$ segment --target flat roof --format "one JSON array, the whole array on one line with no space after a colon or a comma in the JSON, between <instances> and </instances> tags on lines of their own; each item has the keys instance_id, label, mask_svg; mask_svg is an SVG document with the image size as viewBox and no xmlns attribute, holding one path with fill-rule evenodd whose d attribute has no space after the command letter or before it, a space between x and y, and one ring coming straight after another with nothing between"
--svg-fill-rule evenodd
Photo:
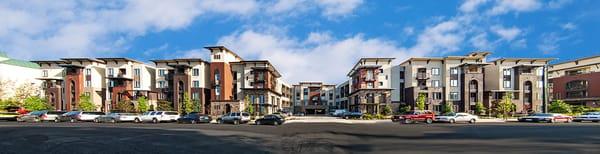
<instances>
[{"instance_id":1,"label":"flat roof","mask_svg":"<svg viewBox=\"0 0 600 154\"><path fill-rule=\"evenodd\" d=\"M600 58L600 53L599 55L584 57L571 60L560 62L553 64L551 64L551 66L564 64L568 63L573 62L584 60L596 58Z\"/></svg>"}]
</instances>

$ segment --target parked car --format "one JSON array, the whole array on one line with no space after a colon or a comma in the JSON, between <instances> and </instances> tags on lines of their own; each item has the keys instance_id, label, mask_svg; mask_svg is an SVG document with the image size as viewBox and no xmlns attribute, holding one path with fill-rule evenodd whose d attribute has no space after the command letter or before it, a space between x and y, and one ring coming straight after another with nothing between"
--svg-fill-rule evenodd
<instances>
[{"instance_id":1,"label":"parked car","mask_svg":"<svg viewBox=\"0 0 600 154\"><path fill-rule=\"evenodd\" d=\"M563 114L551 113L534 113L524 117L519 117L518 120L520 122L546 122L550 123L559 122L564 122L568 123L572 121L574 119L570 116L564 115Z\"/></svg>"},{"instance_id":2,"label":"parked car","mask_svg":"<svg viewBox=\"0 0 600 154\"><path fill-rule=\"evenodd\" d=\"M250 120L250 114L245 112L231 112L233 113L229 113L222 116L217 119L217 122L221 124L228 123L232 123L236 125L239 124L244 123L248 123Z\"/></svg>"},{"instance_id":3,"label":"parked car","mask_svg":"<svg viewBox=\"0 0 600 154\"><path fill-rule=\"evenodd\" d=\"M43 113L40 117L42 122L43 121L47 121L60 122L59 118L62 114L67 113L64 111L43 111Z\"/></svg>"},{"instance_id":4,"label":"parked car","mask_svg":"<svg viewBox=\"0 0 600 154\"><path fill-rule=\"evenodd\" d=\"M343 113L348 112L346 109L337 109L333 111L331 115L335 117L341 117Z\"/></svg>"},{"instance_id":5,"label":"parked car","mask_svg":"<svg viewBox=\"0 0 600 154\"><path fill-rule=\"evenodd\" d=\"M193 124L200 123L209 123L213 120L212 119L209 115L203 114L196 112L191 112L191 113L184 116L178 119L177 120L178 123L189 123Z\"/></svg>"},{"instance_id":6,"label":"parked car","mask_svg":"<svg viewBox=\"0 0 600 154\"><path fill-rule=\"evenodd\" d=\"M305 116L305 113L303 112L298 112L292 115L296 116Z\"/></svg>"},{"instance_id":7,"label":"parked car","mask_svg":"<svg viewBox=\"0 0 600 154\"><path fill-rule=\"evenodd\" d=\"M283 113L277 112L275 113L273 113L273 115L277 115L282 118L284 119L287 118L287 115Z\"/></svg>"},{"instance_id":8,"label":"parked car","mask_svg":"<svg viewBox=\"0 0 600 154\"><path fill-rule=\"evenodd\" d=\"M98 123L105 122L115 123L122 122L132 122L137 118L139 117L139 114L135 113L108 113L110 114L98 116L94 120L94 122Z\"/></svg>"},{"instance_id":9,"label":"parked car","mask_svg":"<svg viewBox=\"0 0 600 154\"><path fill-rule=\"evenodd\" d=\"M180 117L178 113L174 111L150 111L152 112L147 112L145 113L141 116L133 120L136 122L150 122L154 123L167 122L175 122Z\"/></svg>"},{"instance_id":10,"label":"parked car","mask_svg":"<svg viewBox=\"0 0 600 154\"><path fill-rule=\"evenodd\" d=\"M16 121L20 114L15 112L0 112L0 120L12 121Z\"/></svg>"},{"instance_id":11,"label":"parked car","mask_svg":"<svg viewBox=\"0 0 600 154\"><path fill-rule=\"evenodd\" d=\"M93 121L98 117L106 114L102 112L97 112L79 111L71 111L64 114L59 117L58 118L59 121L63 121L76 122L82 121L86 122L89 121Z\"/></svg>"},{"instance_id":12,"label":"parked car","mask_svg":"<svg viewBox=\"0 0 600 154\"><path fill-rule=\"evenodd\" d=\"M580 122L587 121L596 122L600 122L600 112L587 112L573 118L574 123L575 122Z\"/></svg>"},{"instance_id":13,"label":"parked car","mask_svg":"<svg viewBox=\"0 0 600 154\"><path fill-rule=\"evenodd\" d=\"M45 112L41 111L32 111L34 112L30 112L19 117L17 119L18 122L40 122L41 120L41 115Z\"/></svg>"},{"instance_id":14,"label":"parked car","mask_svg":"<svg viewBox=\"0 0 600 154\"><path fill-rule=\"evenodd\" d=\"M286 120L278 115L265 115L265 116L256 120L255 123L257 125L266 125L264 124L273 125L280 125L284 123L285 121Z\"/></svg>"},{"instance_id":15,"label":"parked car","mask_svg":"<svg viewBox=\"0 0 600 154\"><path fill-rule=\"evenodd\" d=\"M413 110L415 111L410 111L400 115L395 115L392 117L392 121L396 122L397 121L407 124L410 123L420 122L424 122L428 124L430 124L434 121L435 117L435 116L434 112L427 110Z\"/></svg>"},{"instance_id":16,"label":"parked car","mask_svg":"<svg viewBox=\"0 0 600 154\"><path fill-rule=\"evenodd\" d=\"M341 117L345 119L358 119L362 118L363 114L360 112L351 112L348 111L341 114L343 115Z\"/></svg>"},{"instance_id":17,"label":"parked car","mask_svg":"<svg viewBox=\"0 0 600 154\"><path fill-rule=\"evenodd\" d=\"M474 123L478 120L478 116L473 115L468 113L448 113L440 116L436 116L435 119L436 122L446 122L450 123L463 122Z\"/></svg>"}]
</instances>

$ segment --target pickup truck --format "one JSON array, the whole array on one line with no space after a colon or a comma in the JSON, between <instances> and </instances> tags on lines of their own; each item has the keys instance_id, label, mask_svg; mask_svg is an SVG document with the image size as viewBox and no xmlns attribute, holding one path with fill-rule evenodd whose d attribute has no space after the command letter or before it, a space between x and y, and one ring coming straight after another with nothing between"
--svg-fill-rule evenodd
<instances>
[{"instance_id":1,"label":"pickup truck","mask_svg":"<svg viewBox=\"0 0 600 154\"><path fill-rule=\"evenodd\" d=\"M400 115L395 115L392 117L392 121L395 122L401 122L406 124L420 122L424 122L428 124L430 124L434 122L435 116L434 112L426 110L413 110L415 111L410 111Z\"/></svg>"}]
</instances>

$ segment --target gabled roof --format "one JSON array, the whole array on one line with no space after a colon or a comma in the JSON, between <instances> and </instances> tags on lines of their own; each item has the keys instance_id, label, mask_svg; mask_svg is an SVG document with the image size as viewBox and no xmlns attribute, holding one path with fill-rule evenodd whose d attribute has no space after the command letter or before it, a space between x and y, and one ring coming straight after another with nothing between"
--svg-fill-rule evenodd
<instances>
[{"instance_id":1,"label":"gabled roof","mask_svg":"<svg viewBox=\"0 0 600 154\"><path fill-rule=\"evenodd\" d=\"M348 76L352 75L357 68L359 68L359 65L363 62L370 60L375 60L377 61L381 60L382 62L385 61L391 62L391 61L395 59L396 58L387 58L383 57L381 58L362 58L358 60L358 61L349 72L347 75ZM371 66L373 65L369 65L367 66Z\"/></svg>"},{"instance_id":2,"label":"gabled roof","mask_svg":"<svg viewBox=\"0 0 600 154\"><path fill-rule=\"evenodd\" d=\"M38 69L41 67L37 64L32 62L22 60L12 59L7 59L9 60L0 61L0 65L1 64L11 65L16 66L29 68Z\"/></svg>"},{"instance_id":3,"label":"gabled roof","mask_svg":"<svg viewBox=\"0 0 600 154\"><path fill-rule=\"evenodd\" d=\"M131 62L144 64L141 62L133 59L118 57L114 57L116 58L95 58L97 59L105 62L114 61L118 61Z\"/></svg>"},{"instance_id":4,"label":"gabled roof","mask_svg":"<svg viewBox=\"0 0 600 154\"><path fill-rule=\"evenodd\" d=\"M210 50L212 53L212 49L221 49L226 51L232 53L235 57L240 59L243 60L243 58L231 50L230 50L224 46L207 46L203 48Z\"/></svg>"},{"instance_id":5,"label":"gabled roof","mask_svg":"<svg viewBox=\"0 0 600 154\"><path fill-rule=\"evenodd\" d=\"M68 61L72 61L70 62L74 61L83 62L85 61L86 62L95 62L105 64L105 62L97 59L89 58L61 58L61 60Z\"/></svg>"}]
</instances>

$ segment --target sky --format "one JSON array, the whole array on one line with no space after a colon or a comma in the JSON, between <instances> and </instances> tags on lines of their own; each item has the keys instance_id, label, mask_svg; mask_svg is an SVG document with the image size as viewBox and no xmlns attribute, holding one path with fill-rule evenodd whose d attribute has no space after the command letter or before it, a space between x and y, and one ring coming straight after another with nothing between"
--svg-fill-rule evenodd
<instances>
[{"instance_id":1,"label":"sky","mask_svg":"<svg viewBox=\"0 0 600 154\"><path fill-rule=\"evenodd\" d=\"M154 59L181 58L202 58L206 60L209 52L202 48L206 46L223 45L248 60L269 60L283 76L284 81L292 84L301 81L321 81L336 85L347 79L346 74L359 59L365 57L395 57L394 63L398 64L410 57L425 57L463 55L473 51L488 51L493 53L487 58L520 57L557 58L556 62L600 54L600 0L396 0L386 1L346 0L186 0L109 0L99 1L63 0L59 1L45 0L2 0L0 6L0 50L15 58L27 60L53 60L65 57L125 57L147 62Z\"/></svg>"}]
</instances>

